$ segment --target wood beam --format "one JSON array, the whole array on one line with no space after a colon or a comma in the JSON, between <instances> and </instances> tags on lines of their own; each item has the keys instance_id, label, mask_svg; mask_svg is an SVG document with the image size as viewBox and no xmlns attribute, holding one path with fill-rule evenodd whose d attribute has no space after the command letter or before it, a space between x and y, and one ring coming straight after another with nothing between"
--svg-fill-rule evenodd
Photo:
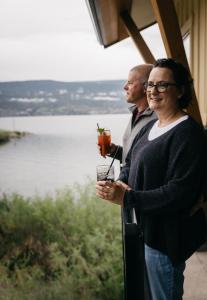
<instances>
[{"instance_id":1,"label":"wood beam","mask_svg":"<svg viewBox=\"0 0 207 300\"><path fill-rule=\"evenodd\" d=\"M182 63L189 69L188 63L184 47L183 42L182 36L180 28L176 11L173 0L151 0L152 7L159 27L167 55L169 57L173 58ZM197 100L196 95L193 88L193 96L192 103L188 109L188 112L194 119L200 123L202 123L201 117Z\"/></svg>"},{"instance_id":2,"label":"wood beam","mask_svg":"<svg viewBox=\"0 0 207 300\"><path fill-rule=\"evenodd\" d=\"M146 63L154 63L155 59L151 52L140 33L135 23L128 12L128 11L124 10L120 15L121 19L125 26L126 30L131 37L137 48L142 56L142 57Z\"/></svg>"}]
</instances>

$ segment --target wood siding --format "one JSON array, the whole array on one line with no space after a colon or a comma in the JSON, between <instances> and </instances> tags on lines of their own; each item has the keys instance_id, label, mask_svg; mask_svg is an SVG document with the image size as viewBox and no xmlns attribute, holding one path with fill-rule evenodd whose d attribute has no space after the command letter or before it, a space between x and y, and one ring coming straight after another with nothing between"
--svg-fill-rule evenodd
<instances>
[{"instance_id":1,"label":"wood siding","mask_svg":"<svg viewBox=\"0 0 207 300\"><path fill-rule=\"evenodd\" d=\"M194 81L194 85L198 101L202 119L204 126L207 126L207 68L207 0L175 0L175 3L181 28L189 27L190 37L190 66L192 74Z\"/></svg>"}]
</instances>

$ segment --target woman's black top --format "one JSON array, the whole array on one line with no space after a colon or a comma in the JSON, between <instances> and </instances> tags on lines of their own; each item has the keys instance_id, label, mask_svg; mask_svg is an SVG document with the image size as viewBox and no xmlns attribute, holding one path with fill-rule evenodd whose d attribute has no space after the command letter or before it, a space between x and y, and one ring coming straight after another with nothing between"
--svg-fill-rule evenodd
<instances>
[{"instance_id":1,"label":"woman's black top","mask_svg":"<svg viewBox=\"0 0 207 300\"><path fill-rule=\"evenodd\" d=\"M203 129L190 116L188 119L180 123L162 135L150 141L148 139L149 132L155 122L153 121L146 125L136 137L126 159L126 166L124 166L120 174L119 179L128 184L133 189L125 193L124 200L124 207L129 208L135 208L137 219L141 220L144 233L145 243L151 247L161 251L169 256L174 264L185 260L205 241L206 233L205 217L201 208L197 213L190 217L190 212L192 207L200 198L206 172L206 165L207 150Z\"/></svg>"}]
</instances>

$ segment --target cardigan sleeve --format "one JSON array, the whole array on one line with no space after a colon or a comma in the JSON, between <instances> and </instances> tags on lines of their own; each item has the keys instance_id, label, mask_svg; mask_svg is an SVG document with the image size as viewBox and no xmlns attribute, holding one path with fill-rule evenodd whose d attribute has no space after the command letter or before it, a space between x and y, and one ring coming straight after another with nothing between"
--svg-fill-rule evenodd
<instances>
[{"instance_id":1,"label":"cardigan sleeve","mask_svg":"<svg viewBox=\"0 0 207 300\"><path fill-rule=\"evenodd\" d=\"M183 135L181 134L171 146L169 159L170 163L168 170L166 170L166 180L165 184L155 189L142 191L136 190L126 191L124 198L124 207L129 208L137 208L142 214L162 214L167 213L172 214L181 211L188 211L200 196L204 179L206 161L205 144L203 136L198 130L196 134L189 134L189 136Z\"/></svg>"}]
</instances>

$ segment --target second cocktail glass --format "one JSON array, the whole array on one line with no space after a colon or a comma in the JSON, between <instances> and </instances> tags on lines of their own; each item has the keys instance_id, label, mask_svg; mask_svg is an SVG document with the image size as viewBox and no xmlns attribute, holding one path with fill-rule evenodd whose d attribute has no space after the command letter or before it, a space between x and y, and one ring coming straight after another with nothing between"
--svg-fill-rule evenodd
<instances>
[{"instance_id":1,"label":"second cocktail glass","mask_svg":"<svg viewBox=\"0 0 207 300\"><path fill-rule=\"evenodd\" d=\"M97 175L97 181L105 180L113 182L114 180L114 166L106 165L99 165L96 167Z\"/></svg>"}]
</instances>

